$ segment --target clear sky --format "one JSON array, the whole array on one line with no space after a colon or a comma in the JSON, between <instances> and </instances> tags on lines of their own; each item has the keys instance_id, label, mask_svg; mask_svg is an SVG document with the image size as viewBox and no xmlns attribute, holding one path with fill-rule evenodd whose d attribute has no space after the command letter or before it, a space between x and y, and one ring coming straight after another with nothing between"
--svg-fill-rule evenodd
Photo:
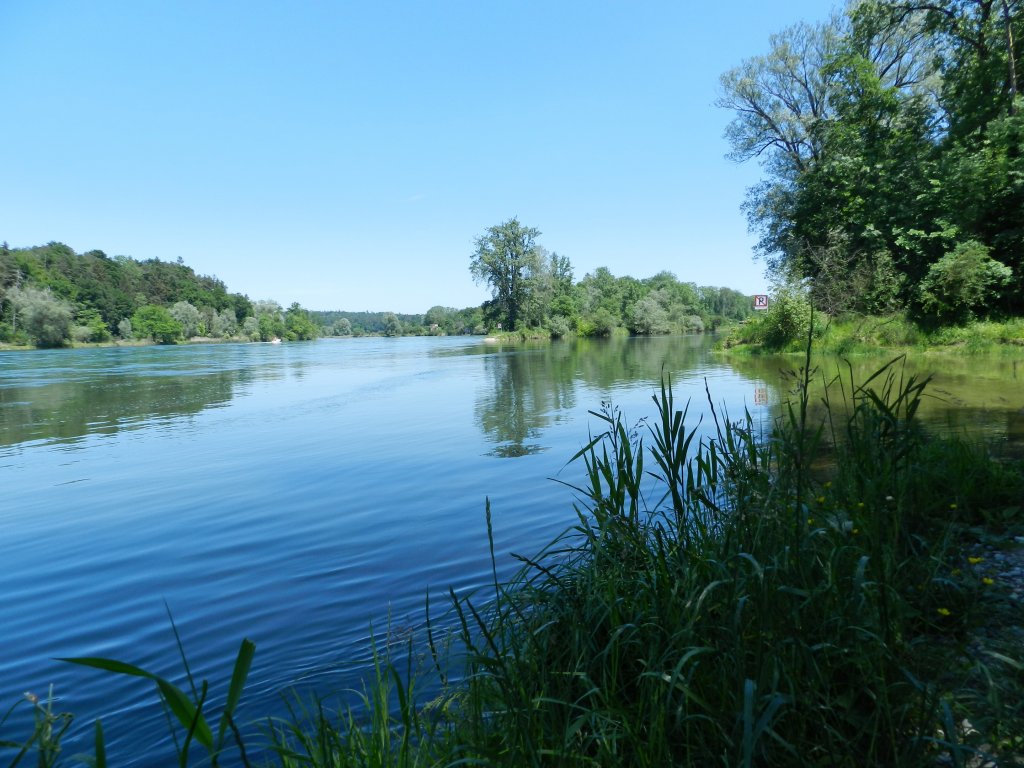
<instances>
[{"instance_id":1,"label":"clear sky","mask_svg":"<svg viewBox=\"0 0 1024 768\"><path fill-rule=\"evenodd\" d=\"M740 208L745 189L760 177L757 165L728 162L722 132L731 114L714 107L721 72L766 49L769 34L800 20L820 21L832 6L827 0L693 2L686 0L394 0L266 2L262 0L0 0L0 239L18 247L61 241L80 252L93 249L140 259L184 260L199 273L217 275L231 291L315 309L422 311L436 304L465 308L489 297L467 271L476 235L513 216L542 231L540 244L571 259L577 280L600 266L640 279L668 269L683 280L759 293L766 286Z\"/></svg>"}]
</instances>

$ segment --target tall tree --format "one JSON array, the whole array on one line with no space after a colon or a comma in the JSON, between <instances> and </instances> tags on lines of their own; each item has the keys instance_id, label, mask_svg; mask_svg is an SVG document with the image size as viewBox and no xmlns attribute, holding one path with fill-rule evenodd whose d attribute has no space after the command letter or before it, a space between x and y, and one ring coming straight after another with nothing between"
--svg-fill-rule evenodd
<instances>
[{"instance_id":1,"label":"tall tree","mask_svg":"<svg viewBox=\"0 0 1024 768\"><path fill-rule=\"evenodd\" d=\"M538 229L524 226L514 217L496 226L489 227L485 234L475 239L476 250L471 258L470 271L476 281L490 286L495 306L506 330L514 330L520 325L523 313L530 294L530 280L532 271L539 262L536 241L541 234Z\"/></svg>"},{"instance_id":2,"label":"tall tree","mask_svg":"<svg viewBox=\"0 0 1024 768\"><path fill-rule=\"evenodd\" d=\"M70 337L72 314L70 306L64 301L54 296L48 288L42 290L31 287L20 288L12 287L7 291L7 298L18 312L22 328L35 344L42 347L55 347L63 345Z\"/></svg>"},{"instance_id":3,"label":"tall tree","mask_svg":"<svg viewBox=\"0 0 1024 768\"><path fill-rule=\"evenodd\" d=\"M834 115L833 99L835 84L825 67L839 51L845 20L836 16L820 25L798 24L771 36L769 54L751 57L721 76L722 95L715 104L736 113L725 134L732 148L728 157L739 162L757 158L770 177L749 190L744 207L752 230L760 234L758 250L773 271L784 269L792 254L794 236L792 230L795 185L799 178L820 159L822 151L822 128Z\"/></svg>"}]
</instances>

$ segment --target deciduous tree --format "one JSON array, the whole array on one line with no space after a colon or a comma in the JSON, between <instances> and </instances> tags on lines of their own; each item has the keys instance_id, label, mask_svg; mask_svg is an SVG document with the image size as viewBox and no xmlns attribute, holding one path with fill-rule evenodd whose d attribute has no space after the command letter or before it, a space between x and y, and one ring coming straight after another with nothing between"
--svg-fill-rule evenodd
<instances>
[{"instance_id":1,"label":"deciduous tree","mask_svg":"<svg viewBox=\"0 0 1024 768\"><path fill-rule=\"evenodd\" d=\"M540 230L522 225L514 216L507 221L489 228L486 233L475 240L476 250L471 258L470 271L476 281L490 286L496 309L506 330L514 330L522 323L524 310L529 299L531 288L530 282L532 273L539 264L536 239L541 235Z\"/></svg>"}]
</instances>

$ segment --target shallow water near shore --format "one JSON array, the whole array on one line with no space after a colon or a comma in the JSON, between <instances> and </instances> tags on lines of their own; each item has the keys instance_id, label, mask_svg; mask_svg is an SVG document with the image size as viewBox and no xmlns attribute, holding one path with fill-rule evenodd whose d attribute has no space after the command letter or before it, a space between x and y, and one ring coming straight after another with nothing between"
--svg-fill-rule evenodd
<instances>
[{"instance_id":1,"label":"shallow water near shore","mask_svg":"<svg viewBox=\"0 0 1024 768\"><path fill-rule=\"evenodd\" d=\"M516 568L510 552L532 554L575 521L569 484L581 481L582 466L565 464L600 424L587 412L611 401L634 423L655 413L651 399L663 374L672 379L678 404L691 399L689 422L711 428L705 386L721 414L748 411L766 432L791 386L779 371L799 365L797 358L730 359L713 355L706 337L678 337L510 346L487 345L474 338L343 339L280 345L242 344L0 353L0 549L5 567L0 573L0 705L5 709L26 690L43 696L52 683L61 709L77 713L69 753L86 749L93 719L102 717L113 764L163 764L170 745L151 684L54 662L64 656L113 656L180 681L180 668L166 611L172 611L196 677L208 677L222 697L240 639L250 637L258 646L240 720L282 710L278 693L291 686L323 693L354 686L368 667L368 636L422 627L424 595L440 606L449 586L461 593L481 587L491 578L483 504L491 498L499 576ZM1024 363L1010 359L937 357L910 361L904 373L935 374L921 417L936 429L961 431L1014 448L1024 443ZM885 360L857 361L854 379L862 380ZM826 378L846 369L837 361L818 362Z\"/></svg>"}]
</instances>

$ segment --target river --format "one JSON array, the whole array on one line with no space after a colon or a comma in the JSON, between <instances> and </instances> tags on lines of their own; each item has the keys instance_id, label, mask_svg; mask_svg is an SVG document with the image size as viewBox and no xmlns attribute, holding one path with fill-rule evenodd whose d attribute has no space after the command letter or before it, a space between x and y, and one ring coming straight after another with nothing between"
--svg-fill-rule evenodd
<instances>
[{"instance_id":1,"label":"river","mask_svg":"<svg viewBox=\"0 0 1024 768\"><path fill-rule=\"evenodd\" d=\"M151 684L58 662L58 656L107 656L130 662L183 683L168 612L172 612L196 678L207 677L222 697L240 640L248 636L257 646L241 719L280 710L282 690L325 693L356 685L368 666L368 638L422 627L425 594L442 606L449 586L462 594L483 586L490 576L484 507L491 500L498 567L506 575L516 566L510 553L532 554L575 521L571 484L583 480L582 465L566 463L601 423L588 413L611 401L634 423L655 413L651 398L663 374L672 379L678 403L691 399L690 422L710 427L705 385L720 412L738 416L745 410L767 431L790 389L780 371L800 361L774 358L734 360L715 356L704 337L691 337L500 346L474 338L333 339L281 345L252 344L0 352L0 596L0 705L4 710L27 691L44 696L52 684L60 710L77 713L67 749L85 750L94 718L102 717L113 764L165 764L168 733ZM936 428L964 430L1012 448L1024 444L1024 360L936 357L915 361L909 372L936 374L921 415ZM0 740L21 737L18 714L0 732Z\"/></svg>"}]
</instances>

